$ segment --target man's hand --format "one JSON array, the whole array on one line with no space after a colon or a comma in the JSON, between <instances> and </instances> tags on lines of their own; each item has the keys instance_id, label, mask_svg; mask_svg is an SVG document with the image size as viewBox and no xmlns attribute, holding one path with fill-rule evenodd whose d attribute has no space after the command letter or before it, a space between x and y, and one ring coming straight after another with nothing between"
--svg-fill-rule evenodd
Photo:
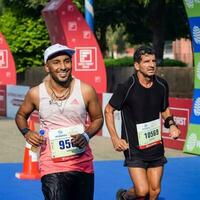
<instances>
[{"instance_id":1,"label":"man's hand","mask_svg":"<svg viewBox=\"0 0 200 200\"><path fill-rule=\"evenodd\" d=\"M123 139L117 138L119 137L110 138L112 139L113 146L116 151L124 151L128 149L129 147L128 143Z\"/></svg>"},{"instance_id":2,"label":"man's hand","mask_svg":"<svg viewBox=\"0 0 200 200\"><path fill-rule=\"evenodd\" d=\"M181 132L180 131L176 125L171 125L169 129L170 133L169 134L170 137L174 139L178 139L178 137L179 137Z\"/></svg>"},{"instance_id":3,"label":"man's hand","mask_svg":"<svg viewBox=\"0 0 200 200\"><path fill-rule=\"evenodd\" d=\"M79 148L83 148L87 146L88 142L84 135L82 134L77 134L75 135L71 135L72 139L73 140L71 140L73 145L79 147Z\"/></svg>"},{"instance_id":4,"label":"man's hand","mask_svg":"<svg viewBox=\"0 0 200 200\"><path fill-rule=\"evenodd\" d=\"M27 142L32 145L32 146L37 148L38 147L42 145L43 143L44 145L45 140L44 136L39 135L39 133L35 132L30 130L27 134L24 135L26 136L24 136Z\"/></svg>"}]
</instances>

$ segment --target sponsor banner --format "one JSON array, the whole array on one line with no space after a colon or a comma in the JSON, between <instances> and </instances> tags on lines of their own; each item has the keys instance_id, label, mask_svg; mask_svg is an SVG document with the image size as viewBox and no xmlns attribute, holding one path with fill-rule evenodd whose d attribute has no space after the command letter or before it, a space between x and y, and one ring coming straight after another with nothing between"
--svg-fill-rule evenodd
<instances>
[{"instance_id":1,"label":"sponsor banner","mask_svg":"<svg viewBox=\"0 0 200 200\"><path fill-rule=\"evenodd\" d=\"M194 51L195 52L200 52L200 17L191 17L193 18L189 18L190 30L192 37L192 43Z\"/></svg>"},{"instance_id":2,"label":"sponsor banner","mask_svg":"<svg viewBox=\"0 0 200 200\"><path fill-rule=\"evenodd\" d=\"M181 133L180 137L176 140L170 138L169 135L169 129L166 129L164 126L164 120L161 120L162 137L163 137L165 147L177 149L182 150L184 145L185 140L187 133L191 113L192 101L191 99L173 98L169 98L170 110L174 117L174 119L176 123L180 129Z\"/></svg>"},{"instance_id":3,"label":"sponsor banner","mask_svg":"<svg viewBox=\"0 0 200 200\"><path fill-rule=\"evenodd\" d=\"M11 118L15 118L16 113L24 99L24 97L29 89L29 87L27 86L22 86L8 85L7 88L7 93L6 97L7 105L7 117Z\"/></svg>"},{"instance_id":4,"label":"sponsor banner","mask_svg":"<svg viewBox=\"0 0 200 200\"><path fill-rule=\"evenodd\" d=\"M11 84L16 84L16 72L14 60L11 53L10 49L5 39L1 33L0 31L0 84L4 85Z\"/></svg>"},{"instance_id":5,"label":"sponsor banner","mask_svg":"<svg viewBox=\"0 0 200 200\"><path fill-rule=\"evenodd\" d=\"M4 85L0 85L0 116L6 116L6 86Z\"/></svg>"},{"instance_id":6,"label":"sponsor banner","mask_svg":"<svg viewBox=\"0 0 200 200\"><path fill-rule=\"evenodd\" d=\"M87 83L91 85L96 89L97 93L101 93L106 92L107 83L106 72L105 66L102 54L97 41L92 31L86 22L83 16L72 2L72 0L62 0L64 1L51 0L42 11L47 27L49 31L52 43L57 43L66 44L75 49L76 52L72 59L73 68L72 72L75 77L79 78Z\"/></svg>"},{"instance_id":7,"label":"sponsor banner","mask_svg":"<svg viewBox=\"0 0 200 200\"><path fill-rule=\"evenodd\" d=\"M184 2L186 10L188 17L192 17L199 16L200 6L200 1L198 0L184 0Z\"/></svg>"},{"instance_id":8,"label":"sponsor banner","mask_svg":"<svg viewBox=\"0 0 200 200\"><path fill-rule=\"evenodd\" d=\"M190 126L188 132L186 141L184 147L183 151L186 153L196 154L200 155L200 126L195 124L190 124Z\"/></svg>"},{"instance_id":9,"label":"sponsor banner","mask_svg":"<svg viewBox=\"0 0 200 200\"><path fill-rule=\"evenodd\" d=\"M195 86L193 100L192 113L190 121L189 131L187 137L186 143L191 144L193 143L190 141L193 141L194 147L188 147L193 145L185 145L184 149L189 148L189 152L199 154L200 151L197 150L196 146L198 146L198 140L199 136L196 134L199 133L200 117L200 11L199 13L200 7L200 1L198 0L184 0L184 4L187 12L190 28L192 39L192 43L194 54L195 72L194 77L194 88Z\"/></svg>"},{"instance_id":10,"label":"sponsor banner","mask_svg":"<svg viewBox=\"0 0 200 200\"><path fill-rule=\"evenodd\" d=\"M116 110L114 113L115 125L117 132L120 137L121 133L121 112ZM105 108L109 101L112 95L112 93L103 93L103 97L102 108L104 112ZM102 130L103 133L102 136L109 137L110 137L108 130L106 126L106 123L104 123ZM104 117L105 119L105 116Z\"/></svg>"},{"instance_id":11,"label":"sponsor banner","mask_svg":"<svg viewBox=\"0 0 200 200\"><path fill-rule=\"evenodd\" d=\"M96 55L97 57L97 51L96 47L76 47L75 50L76 50L75 59L75 71L97 71L97 60Z\"/></svg>"},{"instance_id":12,"label":"sponsor banner","mask_svg":"<svg viewBox=\"0 0 200 200\"><path fill-rule=\"evenodd\" d=\"M195 88L199 88L200 90L200 53L194 53L194 57L195 67L195 72L194 76L195 74L194 81L195 81L194 84Z\"/></svg>"},{"instance_id":13,"label":"sponsor banner","mask_svg":"<svg viewBox=\"0 0 200 200\"><path fill-rule=\"evenodd\" d=\"M193 124L199 124L200 126L200 89L195 89L194 91L193 100L192 113L190 122Z\"/></svg>"}]
</instances>

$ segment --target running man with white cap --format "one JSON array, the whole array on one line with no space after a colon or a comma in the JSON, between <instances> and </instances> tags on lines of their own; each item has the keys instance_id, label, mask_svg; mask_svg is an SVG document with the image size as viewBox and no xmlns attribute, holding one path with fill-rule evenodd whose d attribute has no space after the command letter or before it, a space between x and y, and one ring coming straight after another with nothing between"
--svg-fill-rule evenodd
<instances>
[{"instance_id":1,"label":"running man with white cap","mask_svg":"<svg viewBox=\"0 0 200 200\"><path fill-rule=\"evenodd\" d=\"M45 69L49 74L49 78L39 85L30 89L27 94L16 115L16 123L19 129L25 138L27 142L36 147L41 147L39 160L41 173L42 191L46 200L93 200L94 186L94 180L93 157L89 144L89 140L101 129L103 122L103 117L101 108L95 91L93 87L77 79L72 76L72 56L75 52L75 50L60 44L55 44L45 49L44 56ZM40 118L40 128L46 132L43 138L36 132L31 131L28 127L27 121L30 115L34 110L38 110ZM90 121L90 125L86 124L89 115Z\"/></svg>"}]
</instances>

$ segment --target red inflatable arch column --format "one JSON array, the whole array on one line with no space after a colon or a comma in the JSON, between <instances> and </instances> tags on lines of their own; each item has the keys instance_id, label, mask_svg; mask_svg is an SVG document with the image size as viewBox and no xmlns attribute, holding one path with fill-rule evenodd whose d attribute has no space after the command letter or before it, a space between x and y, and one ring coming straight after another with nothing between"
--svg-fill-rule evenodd
<instances>
[{"instance_id":1,"label":"red inflatable arch column","mask_svg":"<svg viewBox=\"0 0 200 200\"><path fill-rule=\"evenodd\" d=\"M92 85L96 89L97 93L101 93L106 92L106 87L107 83L105 66L103 58L99 47L95 37L89 27L82 15L78 10L71 0L51 0L47 5L42 11L49 33L52 44L57 43L66 44L71 47L76 49L76 53L73 57L73 75L78 78Z\"/></svg>"},{"instance_id":2,"label":"red inflatable arch column","mask_svg":"<svg viewBox=\"0 0 200 200\"><path fill-rule=\"evenodd\" d=\"M14 84L15 86L16 82L16 72L14 60L11 53L10 49L6 41L1 32L0 33L0 85Z\"/></svg>"}]
</instances>

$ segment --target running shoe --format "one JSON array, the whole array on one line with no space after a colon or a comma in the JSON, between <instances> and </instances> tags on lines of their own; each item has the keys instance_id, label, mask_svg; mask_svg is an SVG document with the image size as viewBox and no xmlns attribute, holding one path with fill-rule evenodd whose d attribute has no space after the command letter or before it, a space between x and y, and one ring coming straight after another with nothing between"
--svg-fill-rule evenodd
<instances>
[{"instance_id":1,"label":"running shoe","mask_svg":"<svg viewBox=\"0 0 200 200\"><path fill-rule=\"evenodd\" d=\"M116 194L116 200L126 200L124 196L127 190L123 189L119 189Z\"/></svg>"}]
</instances>

